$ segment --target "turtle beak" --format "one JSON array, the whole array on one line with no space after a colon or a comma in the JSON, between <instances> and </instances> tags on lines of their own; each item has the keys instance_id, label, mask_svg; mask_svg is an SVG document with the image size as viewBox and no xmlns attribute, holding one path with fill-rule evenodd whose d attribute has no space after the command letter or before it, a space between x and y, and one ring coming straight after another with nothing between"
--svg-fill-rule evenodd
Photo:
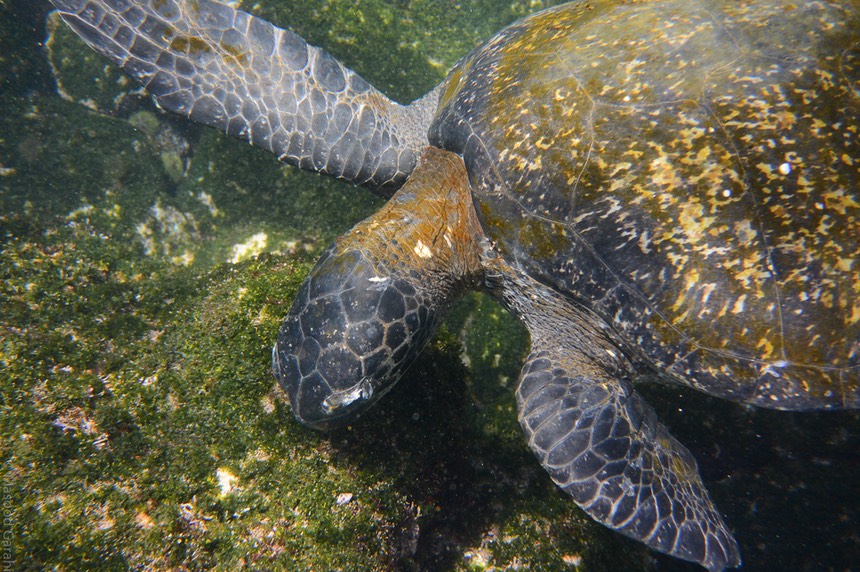
<instances>
[{"instance_id":1,"label":"turtle beak","mask_svg":"<svg viewBox=\"0 0 860 572\"><path fill-rule=\"evenodd\" d=\"M435 313L419 303L416 290L404 279L384 275L380 263L372 264L360 250L341 251L337 244L324 255L301 288L289 314L283 322L273 353L273 371L287 393L295 416L302 423L315 429L330 430L350 424L371 406L395 384L425 345L435 328Z\"/></svg>"}]
</instances>

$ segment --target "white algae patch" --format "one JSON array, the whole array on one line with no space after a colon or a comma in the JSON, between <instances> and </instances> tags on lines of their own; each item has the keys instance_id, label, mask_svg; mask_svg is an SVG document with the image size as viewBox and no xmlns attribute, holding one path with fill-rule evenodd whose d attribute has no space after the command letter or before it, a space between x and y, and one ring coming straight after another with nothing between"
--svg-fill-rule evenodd
<instances>
[{"instance_id":1,"label":"white algae patch","mask_svg":"<svg viewBox=\"0 0 860 572\"><path fill-rule=\"evenodd\" d=\"M226 468L218 468L216 474L221 496L224 496L234 491L234 483L239 479L232 474L231 474Z\"/></svg>"},{"instance_id":2,"label":"white algae patch","mask_svg":"<svg viewBox=\"0 0 860 572\"><path fill-rule=\"evenodd\" d=\"M233 245L232 250L232 255L229 261L235 263L257 256L264 251L268 241L268 235L263 232L255 234L243 243Z\"/></svg>"}]
</instances>

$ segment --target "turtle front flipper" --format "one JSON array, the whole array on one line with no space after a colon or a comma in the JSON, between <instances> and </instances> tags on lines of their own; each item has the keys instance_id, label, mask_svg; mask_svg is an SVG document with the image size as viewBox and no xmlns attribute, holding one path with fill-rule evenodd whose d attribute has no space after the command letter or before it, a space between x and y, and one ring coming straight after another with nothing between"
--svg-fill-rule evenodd
<instances>
[{"instance_id":1,"label":"turtle front flipper","mask_svg":"<svg viewBox=\"0 0 860 572\"><path fill-rule=\"evenodd\" d=\"M409 182L375 215L356 226L327 251L304 282L281 328L273 353L273 370L290 401L294 415L301 423L316 429L330 430L351 423L393 386L424 347L454 300L463 290L475 286L479 269L478 223L472 205L465 168L461 158L439 149L427 148Z\"/></svg>"},{"instance_id":2,"label":"turtle front flipper","mask_svg":"<svg viewBox=\"0 0 860 572\"><path fill-rule=\"evenodd\" d=\"M308 45L301 37L241 11L211 0L149 0L134 2L127 0L51 0L63 18L84 41L144 85L163 107L269 150L287 163L371 187L386 196L402 184L415 165L420 150L427 145L426 133L437 99L435 91L405 108L388 99L355 73L345 68L325 51Z\"/></svg>"},{"instance_id":3,"label":"turtle front flipper","mask_svg":"<svg viewBox=\"0 0 860 572\"><path fill-rule=\"evenodd\" d=\"M741 564L738 546L710 499L698 473L696 462L690 452L657 420L655 411L630 387L635 370L617 345L609 341L606 323L568 299L507 266L498 276L501 282L489 284L505 305L527 324L533 348L523 368L517 390L518 414L530 447L555 482L595 520L664 553L698 563L713 572Z\"/></svg>"},{"instance_id":4,"label":"turtle front flipper","mask_svg":"<svg viewBox=\"0 0 860 572\"><path fill-rule=\"evenodd\" d=\"M736 542L712 504L699 476L695 459L656 419L653 409L625 383L566 371L545 351L537 350L530 355L522 374L517 394L520 422L529 440L529 445L553 480L594 519L661 552L698 563L713 571L739 565L740 557Z\"/></svg>"}]
</instances>

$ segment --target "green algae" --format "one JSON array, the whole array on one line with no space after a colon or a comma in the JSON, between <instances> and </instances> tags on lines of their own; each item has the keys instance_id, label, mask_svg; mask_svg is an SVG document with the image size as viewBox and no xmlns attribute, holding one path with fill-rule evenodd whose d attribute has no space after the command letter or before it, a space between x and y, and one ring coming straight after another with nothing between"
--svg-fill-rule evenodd
<instances>
[{"instance_id":1,"label":"green algae","mask_svg":"<svg viewBox=\"0 0 860 572\"><path fill-rule=\"evenodd\" d=\"M82 50L75 33L55 16L48 20L48 39L46 43L47 59L55 75L58 92L64 99L78 103L92 110L107 113L116 111L122 106L124 101L130 98L140 98L138 85L116 66L109 65L104 58L92 50Z\"/></svg>"}]
</instances>

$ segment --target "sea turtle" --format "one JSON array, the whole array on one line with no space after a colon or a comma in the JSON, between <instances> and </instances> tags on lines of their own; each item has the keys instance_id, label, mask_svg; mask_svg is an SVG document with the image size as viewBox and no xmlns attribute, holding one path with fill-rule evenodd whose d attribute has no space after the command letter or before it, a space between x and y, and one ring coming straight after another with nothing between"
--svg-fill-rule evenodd
<instances>
[{"instance_id":1,"label":"sea turtle","mask_svg":"<svg viewBox=\"0 0 860 572\"><path fill-rule=\"evenodd\" d=\"M454 300L468 289L485 289L527 325L532 345L516 390L519 418L531 448L550 475L592 518L657 550L718 570L741 563L737 544L708 497L692 456L666 429L632 386L639 380L664 380L740 402L781 409L860 407L860 20L860 2L840 0L787 4L776 0L675 0L632 2L601 0L570 3L531 15L500 32L460 61L440 86L407 107L394 103L322 50L260 19L210 0L52 0L62 16L86 41L144 84L162 106L271 150L284 161L394 195L380 211L351 230L326 252L300 290L273 349L273 369L301 423L328 431L349 424L391 388L424 346Z\"/></svg>"}]
</instances>

